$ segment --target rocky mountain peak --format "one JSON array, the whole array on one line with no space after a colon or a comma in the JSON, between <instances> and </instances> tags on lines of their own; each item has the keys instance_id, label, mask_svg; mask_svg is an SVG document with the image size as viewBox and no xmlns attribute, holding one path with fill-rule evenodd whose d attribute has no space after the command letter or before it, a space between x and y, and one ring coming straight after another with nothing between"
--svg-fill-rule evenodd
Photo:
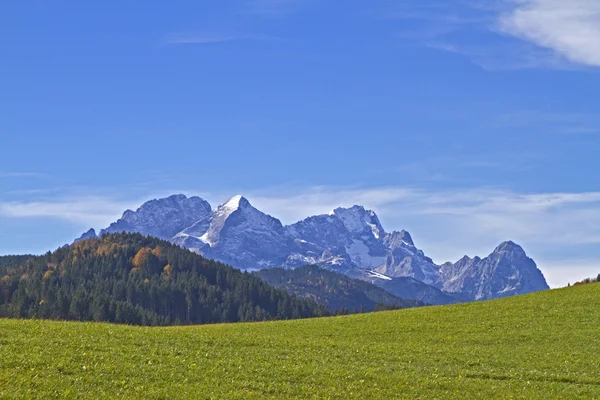
<instances>
[{"instance_id":1,"label":"rocky mountain peak","mask_svg":"<svg viewBox=\"0 0 600 400\"><path fill-rule=\"evenodd\" d=\"M240 195L236 195L219 207L224 209L231 210L238 210L236 209L251 207L250 203L244 196Z\"/></svg>"},{"instance_id":2,"label":"rocky mountain peak","mask_svg":"<svg viewBox=\"0 0 600 400\"><path fill-rule=\"evenodd\" d=\"M468 265L475 260L473 260L473 259L466 255L454 264L457 266L463 267Z\"/></svg>"},{"instance_id":3,"label":"rocky mountain peak","mask_svg":"<svg viewBox=\"0 0 600 400\"><path fill-rule=\"evenodd\" d=\"M330 214L339 218L349 232L356 235L357 234L368 232L372 233L375 238L379 239L385 236L385 232L375 212L371 210L367 210L361 206L356 205L350 208L337 208Z\"/></svg>"},{"instance_id":4,"label":"rocky mountain peak","mask_svg":"<svg viewBox=\"0 0 600 400\"><path fill-rule=\"evenodd\" d=\"M169 239L179 232L211 213L211 207L209 203L198 197L192 197L188 198L184 195L180 194L161 199L156 199L146 202L139 208L135 211L129 210L125 211L121 219L111 225L100 233L101 236L106 233L129 232L138 232L145 235L149 235L164 239Z\"/></svg>"},{"instance_id":5,"label":"rocky mountain peak","mask_svg":"<svg viewBox=\"0 0 600 400\"><path fill-rule=\"evenodd\" d=\"M389 248L393 249L401 247L415 247L414 241L413 241L412 237L409 232L403 230L399 232L395 231L385 237L384 241Z\"/></svg>"},{"instance_id":6,"label":"rocky mountain peak","mask_svg":"<svg viewBox=\"0 0 600 400\"><path fill-rule=\"evenodd\" d=\"M521 255L525 255L525 251L524 250L521 246L517 244L512 241L506 241L499 245L494 251L494 253L512 253Z\"/></svg>"},{"instance_id":7,"label":"rocky mountain peak","mask_svg":"<svg viewBox=\"0 0 600 400\"><path fill-rule=\"evenodd\" d=\"M444 290L450 293L460 293L473 300L482 300L527 293L549 289L548 285L543 275L533 260L528 257L522 247L511 241L507 241L498 246L489 256L483 259L476 257L471 260L467 256L454 264L450 263L443 266L441 272L441 278Z\"/></svg>"},{"instance_id":8,"label":"rocky mountain peak","mask_svg":"<svg viewBox=\"0 0 600 400\"><path fill-rule=\"evenodd\" d=\"M404 230L402 230L399 234L399 239L400 239L406 244L412 246L414 246L414 242L410 233Z\"/></svg>"},{"instance_id":9,"label":"rocky mountain peak","mask_svg":"<svg viewBox=\"0 0 600 400\"><path fill-rule=\"evenodd\" d=\"M95 239L98 237L96 233L95 229L92 228L83 234L77 239L72 243L76 243L85 240L91 239Z\"/></svg>"}]
</instances>

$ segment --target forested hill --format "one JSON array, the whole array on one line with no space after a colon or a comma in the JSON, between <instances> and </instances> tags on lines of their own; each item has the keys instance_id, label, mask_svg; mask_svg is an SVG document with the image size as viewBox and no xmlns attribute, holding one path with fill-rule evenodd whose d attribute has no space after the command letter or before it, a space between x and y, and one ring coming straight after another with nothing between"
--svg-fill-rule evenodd
<instances>
[{"instance_id":1,"label":"forested hill","mask_svg":"<svg viewBox=\"0 0 600 400\"><path fill-rule=\"evenodd\" d=\"M284 291L268 285L255 276L207 259L159 239L133 234L120 233L83 241L42 256L31 258L18 265L4 268L0 274L0 317L65 319L70 320L90 320L145 325L191 324L305 318L328 315L327 309L311 300L295 298Z\"/></svg>"},{"instance_id":2,"label":"forested hill","mask_svg":"<svg viewBox=\"0 0 600 400\"><path fill-rule=\"evenodd\" d=\"M295 269L287 269L277 268L258 271L256 275L269 284L285 290L289 293L316 301L327 306L331 311L336 312L344 310L352 311L356 310L371 311L389 308L405 308L425 305L419 301L401 299L374 285L367 282L353 279L343 275L314 266L306 266Z\"/></svg>"},{"instance_id":3,"label":"forested hill","mask_svg":"<svg viewBox=\"0 0 600 400\"><path fill-rule=\"evenodd\" d=\"M6 267L19 264L25 262L27 259L35 257L32 255L7 255L5 256L0 256L0 268Z\"/></svg>"}]
</instances>

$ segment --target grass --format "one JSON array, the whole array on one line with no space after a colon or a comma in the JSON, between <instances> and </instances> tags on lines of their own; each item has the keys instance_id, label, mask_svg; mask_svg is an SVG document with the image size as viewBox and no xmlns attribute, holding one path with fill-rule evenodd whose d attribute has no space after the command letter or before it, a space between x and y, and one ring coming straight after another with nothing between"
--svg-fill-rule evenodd
<instances>
[{"instance_id":1,"label":"grass","mask_svg":"<svg viewBox=\"0 0 600 400\"><path fill-rule=\"evenodd\" d=\"M600 398L600 283L488 302L407 310L324 319L267 323L165 328L142 328L104 324L14 320L0 320L0 398L144 398L241 399L264 398L365 399L416 398L437 399L582 398Z\"/></svg>"}]
</instances>

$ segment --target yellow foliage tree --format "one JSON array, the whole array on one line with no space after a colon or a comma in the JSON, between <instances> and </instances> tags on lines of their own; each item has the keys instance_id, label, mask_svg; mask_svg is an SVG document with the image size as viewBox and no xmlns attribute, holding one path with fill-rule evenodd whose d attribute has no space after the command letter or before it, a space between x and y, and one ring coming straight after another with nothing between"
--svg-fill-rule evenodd
<instances>
[{"instance_id":1,"label":"yellow foliage tree","mask_svg":"<svg viewBox=\"0 0 600 400\"><path fill-rule=\"evenodd\" d=\"M53 270L49 270L47 271L46 271L43 277L43 279L49 279L53 274Z\"/></svg>"},{"instance_id":2,"label":"yellow foliage tree","mask_svg":"<svg viewBox=\"0 0 600 400\"><path fill-rule=\"evenodd\" d=\"M166 275L170 277L171 275L172 277L172 268L170 264L168 264L164 267L164 271Z\"/></svg>"},{"instance_id":3,"label":"yellow foliage tree","mask_svg":"<svg viewBox=\"0 0 600 400\"><path fill-rule=\"evenodd\" d=\"M159 246L157 246L152 252L155 256L160 257L162 256L163 252L161 247Z\"/></svg>"},{"instance_id":4,"label":"yellow foliage tree","mask_svg":"<svg viewBox=\"0 0 600 400\"><path fill-rule=\"evenodd\" d=\"M141 267L148 258L148 257L151 252L151 250L146 248L141 248L138 252L133 259L133 263L134 267L139 268Z\"/></svg>"}]
</instances>

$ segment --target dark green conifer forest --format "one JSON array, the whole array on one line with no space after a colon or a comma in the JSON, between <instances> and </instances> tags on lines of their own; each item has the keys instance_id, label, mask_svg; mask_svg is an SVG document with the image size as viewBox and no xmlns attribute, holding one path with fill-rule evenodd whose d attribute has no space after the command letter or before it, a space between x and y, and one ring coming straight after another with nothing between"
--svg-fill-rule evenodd
<instances>
[{"instance_id":1,"label":"dark green conifer forest","mask_svg":"<svg viewBox=\"0 0 600 400\"><path fill-rule=\"evenodd\" d=\"M370 283L364 281L353 279L338 273L322 269L317 266L309 265L294 269L285 269L281 268L265 269L254 273L267 283L297 296L314 300L327 306L332 313L341 314L369 312L423 306L422 302L418 301L401 299Z\"/></svg>"},{"instance_id":2,"label":"dark green conifer forest","mask_svg":"<svg viewBox=\"0 0 600 400\"><path fill-rule=\"evenodd\" d=\"M329 315L329 310L313 301L298 298L266 284L256 276L210 260L161 240L136 234L123 234L104 235L101 239L86 240L41 256L17 260L16 266L13 259L0 270L0 317L114 322L138 325L168 325L258 321L305 318Z\"/></svg>"}]
</instances>

